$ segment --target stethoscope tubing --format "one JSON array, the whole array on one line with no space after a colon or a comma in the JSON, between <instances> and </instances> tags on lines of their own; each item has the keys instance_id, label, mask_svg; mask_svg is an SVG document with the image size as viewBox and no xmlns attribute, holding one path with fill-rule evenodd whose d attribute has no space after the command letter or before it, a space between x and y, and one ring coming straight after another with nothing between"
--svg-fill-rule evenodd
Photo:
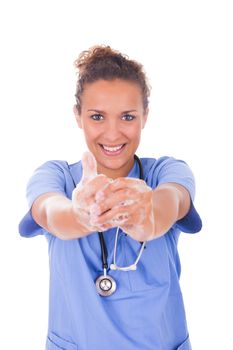
<instances>
[{"instance_id":1,"label":"stethoscope tubing","mask_svg":"<svg viewBox=\"0 0 233 350\"><path fill-rule=\"evenodd\" d=\"M104 237L102 230L98 232L100 244L101 250L102 267L106 272L108 269L108 264L107 260L108 256L108 253ZM140 175L140 179L143 180L144 180L144 176L143 169L141 161L135 153L134 158L137 162L139 166Z\"/></svg>"}]
</instances>

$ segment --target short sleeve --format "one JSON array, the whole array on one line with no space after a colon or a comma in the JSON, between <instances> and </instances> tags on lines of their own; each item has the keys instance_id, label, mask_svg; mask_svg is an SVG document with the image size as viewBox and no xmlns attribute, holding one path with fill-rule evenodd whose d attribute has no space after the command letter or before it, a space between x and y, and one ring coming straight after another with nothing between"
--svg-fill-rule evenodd
<instances>
[{"instance_id":1,"label":"short sleeve","mask_svg":"<svg viewBox=\"0 0 233 350\"><path fill-rule=\"evenodd\" d=\"M185 187L189 192L191 201L190 208L188 212L185 217L176 222L176 227L181 231L189 233L195 233L200 231L202 227L202 222L200 217L194 205L195 189L195 181L194 176L189 166L184 161L175 159L171 157L168 157L163 159L163 160L160 164L158 173L157 184L158 185L165 183L176 183L181 185Z\"/></svg>"},{"instance_id":2,"label":"short sleeve","mask_svg":"<svg viewBox=\"0 0 233 350\"><path fill-rule=\"evenodd\" d=\"M21 236L27 237L31 237L42 234L46 232L43 228L36 223L31 214L31 209L32 205L36 198L43 194L50 192L56 192L61 194L66 195L65 190L65 184L66 186L64 170L67 163L60 161L48 161L35 170L35 171L29 180L26 191L26 195L29 207L29 210L19 223L19 232Z\"/></svg>"}]
</instances>

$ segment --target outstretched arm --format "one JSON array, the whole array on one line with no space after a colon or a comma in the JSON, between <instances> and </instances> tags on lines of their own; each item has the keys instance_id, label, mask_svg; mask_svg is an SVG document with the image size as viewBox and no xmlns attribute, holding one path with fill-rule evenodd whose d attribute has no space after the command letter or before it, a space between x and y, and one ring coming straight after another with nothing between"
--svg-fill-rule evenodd
<instances>
[{"instance_id":1,"label":"outstretched arm","mask_svg":"<svg viewBox=\"0 0 233 350\"><path fill-rule=\"evenodd\" d=\"M32 206L32 216L37 223L46 230L56 236L62 239L73 239L82 237L95 231L99 231L102 229L97 225L90 225L90 214L92 211L92 207L95 201L95 195L97 191L104 188L111 180L102 174L98 175L96 162L94 157L90 152L86 152L82 158L83 170L83 175L81 181L74 190L72 194L72 200L59 193L49 192L41 195L35 200Z\"/></svg>"},{"instance_id":2,"label":"outstretched arm","mask_svg":"<svg viewBox=\"0 0 233 350\"><path fill-rule=\"evenodd\" d=\"M181 185L174 183L167 183L159 186L153 190L142 180L129 178L119 178L109 185L104 190L100 190L96 195L96 200L97 204L96 208L95 216L92 220L92 224L103 225L105 229L116 226L120 227L133 238L140 241L150 240L159 237L168 231L173 224L178 220L184 217L188 211L190 206L190 196L188 191Z\"/></svg>"}]
</instances>

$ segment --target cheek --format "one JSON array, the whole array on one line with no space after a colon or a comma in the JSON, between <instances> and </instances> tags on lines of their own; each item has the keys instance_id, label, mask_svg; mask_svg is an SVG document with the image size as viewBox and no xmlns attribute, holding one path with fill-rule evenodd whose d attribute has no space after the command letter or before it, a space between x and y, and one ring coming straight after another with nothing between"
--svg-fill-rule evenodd
<instances>
[{"instance_id":1,"label":"cheek","mask_svg":"<svg viewBox=\"0 0 233 350\"><path fill-rule=\"evenodd\" d=\"M137 126L134 126L130 128L128 128L127 133L128 138L132 140L133 141L138 141L140 139L141 133L141 126L139 125L135 125Z\"/></svg>"},{"instance_id":2,"label":"cheek","mask_svg":"<svg viewBox=\"0 0 233 350\"><path fill-rule=\"evenodd\" d=\"M97 128L86 124L87 125L84 125L83 129L85 136L85 138L89 140L93 140L98 137L98 130Z\"/></svg>"}]
</instances>

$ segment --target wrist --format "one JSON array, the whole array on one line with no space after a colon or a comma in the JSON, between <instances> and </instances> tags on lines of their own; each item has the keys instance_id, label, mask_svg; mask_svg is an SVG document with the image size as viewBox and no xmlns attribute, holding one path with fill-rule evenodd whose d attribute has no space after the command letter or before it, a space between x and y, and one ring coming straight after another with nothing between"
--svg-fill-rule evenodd
<instances>
[{"instance_id":1,"label":"wrist","mask_svg":"<svg viewBox=\"0 0 233 350\"><path fill-rule=\"evenodd\" d=\"M73 209L72 203L67 197L64 202L64 198L60 200L57 199L56 203L51 203L54 205L48 205L47 214L47 224L49 231L57 237L64 240L68 240L82 237L87 233Z\"/></svg>"}]
</instances>

